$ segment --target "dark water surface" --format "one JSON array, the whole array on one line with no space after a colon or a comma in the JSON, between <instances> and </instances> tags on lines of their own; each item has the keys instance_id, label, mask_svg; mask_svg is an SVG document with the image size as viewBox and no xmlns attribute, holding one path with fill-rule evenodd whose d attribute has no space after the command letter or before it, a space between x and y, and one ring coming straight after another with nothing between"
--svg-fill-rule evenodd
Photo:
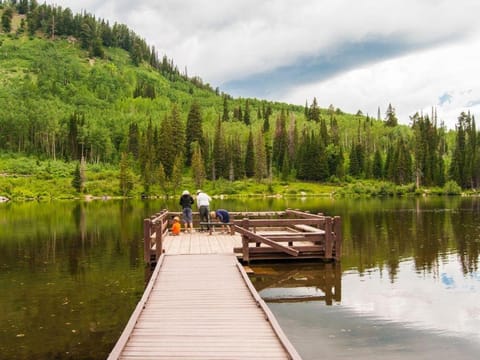
<instances>
[{"instance_id":1,"label":"dark water surface","mask_svg":"<svg viewBox=\"0 0 480 360\"><path fill-rule=\"evenodd\" d=\"M480 355L480 200L472 198L446 198L386 200L335 200L326 198L280 199L214 200L213 206L238 211L280 210L294 208L342 216L344 244L341 264L303 263L270 263L252 266L255 272L252 281L275 314L283 329L304 359L381 359L478 359ZM103 359L107 357L143 292L144 280L142 233L142 219L163 208L178 210L176 201L113 201L0 204L0 359Z\"/></svg>"}]
</instances>

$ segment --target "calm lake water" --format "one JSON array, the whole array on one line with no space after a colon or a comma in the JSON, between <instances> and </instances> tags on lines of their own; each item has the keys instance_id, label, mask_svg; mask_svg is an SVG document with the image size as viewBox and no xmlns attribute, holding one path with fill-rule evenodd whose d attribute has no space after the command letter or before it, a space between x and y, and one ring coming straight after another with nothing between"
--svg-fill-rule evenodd
<instances>
[{"instance_id":1,"label":"calm lake water","mask_svg":"<svg viewBox=\"0 0 480 360\"><path fill-rule=\"evenodd\" d=\"M480 352L480 199L457 198L346 200L324 198L278 199L262 199L244 200L214 200L213 207L242 211L279 210L294 208L342 216L344 245L341 264L303 263L269 263L253 266L252 281L275 315L287 335L304 359L385 359L478 359ZM112 201L0 204L0 359L105 359L114 345L143 291L145 272L143 263L142 220L163 208L179 210L175 201Z\"/></svg>"}]
</instances>

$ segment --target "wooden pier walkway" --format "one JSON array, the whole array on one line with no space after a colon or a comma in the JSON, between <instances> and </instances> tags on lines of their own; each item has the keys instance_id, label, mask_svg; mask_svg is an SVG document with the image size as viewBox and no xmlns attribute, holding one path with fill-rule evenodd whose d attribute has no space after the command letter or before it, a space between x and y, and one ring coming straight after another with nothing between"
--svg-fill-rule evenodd
<instances>
[{"instance_id":1,"label":"wooden pier walkway","mask_svg":"<svg viewBox=\"0 0 480 360\"><path fill-rule=\"evenodd\" d=\"M165 210L144 221L144 253L145 261L153 271L144 293L122 334L109 356L109 360L122 359L302 359L284 334L273 315L253 286L238 258L248 262L253 259L322 259L330 261L339 259L341 251L341 223L338 217L333 218L294 211L273 213L277 218L263 219L249 219L243 213L241 220L233 220L231 234L225 234L204 232L182 233L178 236L172 236L169 232L171 218L176 214ZM292 215L293 219L278 218L278 215Z\"/></svg>"},{"instance_id":2,"label":"wooden pier walkway","mask_svg":"<svg viewBox=\"0 0 480 360\"><path fill-rule=\"evenodd\" d=\"M300 359L299 355L287 339L266 305L256 292L242 267L232 253L180 255L162 255L157 265L144 294L122 335L108 359ZM175 237L173 241L181 241L181 237Z\"/></svg>"}]
</instances>

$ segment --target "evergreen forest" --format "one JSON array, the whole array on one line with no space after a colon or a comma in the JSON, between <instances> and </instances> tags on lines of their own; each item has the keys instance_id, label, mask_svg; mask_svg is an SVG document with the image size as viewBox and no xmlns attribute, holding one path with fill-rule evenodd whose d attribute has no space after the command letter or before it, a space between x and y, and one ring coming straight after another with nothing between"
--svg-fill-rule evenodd
<instances>
[{"instance_id":1,"label":"evergreen forest","mask_svg":"<svg viewBox=\"0 0 480 360\"><path fill-rule=\"evenodd\" d=\"M447 130L433 108L429 114L419 113L410 116L409 125L399 125L393 104L379 104L387 109L373 117L360 111L349 115L333 105L320 109L315 93L302 106L251 98L235 98L177 68L173 60L163 55L125 25L106 21L86 12L75 14L68 8L38 3L34 0L0 1L0 196L11 198L49 196L53 193L128 196L156 196L177 194L185 187L215 187L217 192L234 194L245 191L241 184L263 184L272 193L278 192L271 184L322 184L353 192L368 192L363 184L374 184L372 194L388 195L400 192L432 192L457 193L477 190L480 180L480 148L477 144L475 118L469 113L458 114L455 130Z\"/></svg>"}]
</instances>

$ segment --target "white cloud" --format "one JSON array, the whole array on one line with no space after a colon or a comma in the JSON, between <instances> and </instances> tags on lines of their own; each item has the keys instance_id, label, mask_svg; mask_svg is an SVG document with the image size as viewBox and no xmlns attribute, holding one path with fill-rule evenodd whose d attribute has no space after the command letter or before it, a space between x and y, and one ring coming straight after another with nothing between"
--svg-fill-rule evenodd
<instances>
[{"instance_id":1,"label":"white cloud","mask_svg":"<svg viewBox=\"0 0 480 360\"><path fill-rule=\"evenodd\" d=\"M56 0L54 4L71 7L75 11L85 10L107 20L126 24L149 44L154 45L160 56L167 55L181 69L187 68L189 75L197 75L214 86L260 74L273 73L276 68L301 64L304 59L323 57L334 58L338 49L344 49L350 45L378 39L392 43L397 42L404 56L377 63L382 56L381 48L374 53L356 69L346 68L334 77L319 84L301 84L293 78L284 88L279 100L294 101L302 104L315 96L346 110L353 109L376 114L378 105L384 109L390 101L396 108L404 123L412 112L433 106L444 92L452 94L452 102L441 107L441 112L449 116L463 106L465 100L475 101L480 98L472 74L474 61L478 59L478 41L470 48L462 42L459 54L449 53L449 44L475 38L480 3L476 0L459 0L455 2L447 0L365 0L361 1L339 0L308 0L293 2L286 0L267 0L259 2L254 0L169 0L105 1L87 0L81 3L71 0ZM464 92L473 90L467 97ZM321 80L312 78L311 83ZM267 80L262 86L268 86Z\"/></svg>"},{"instance_id":2,"label":"white cloud","mask_svg":"<svg viewBox=\"0 0 480 360\"><path fill-rule=\"evenodd\" d=\"M461 111L471 110L473 114L480 114L480 105L468 106L480 99L480 85L472 75L476 73L480 59L480 37L474 40L418 52L412 54L370 65L341 74L329 80L306 86L300 86L287 93L278 96L279 100L283 100L301 104L315 96L322 107L332 105L350 113L356 113L358 109L375 117L379 106L382 118L389 103L393 105L402 124L409 124L409 116L418 111L430 114L432 107L436 107L439 120L443 120L448 128L454 128L456 120ZM440 97L446 93L450 94L450 100L441 104Z\"/></svg>"}]
</instances>

